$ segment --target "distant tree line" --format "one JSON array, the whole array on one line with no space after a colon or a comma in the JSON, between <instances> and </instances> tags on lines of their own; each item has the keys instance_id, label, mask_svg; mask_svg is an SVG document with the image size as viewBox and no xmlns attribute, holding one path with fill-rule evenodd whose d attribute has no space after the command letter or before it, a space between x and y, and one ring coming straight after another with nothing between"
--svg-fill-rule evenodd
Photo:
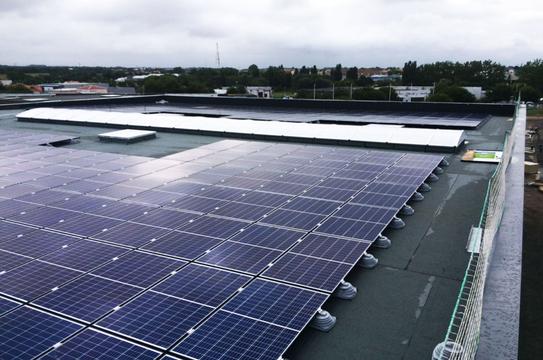
<instances>
[{"instance_id":1,"label":"distant tree line","mask_svg":"<svg viewBox=\"0 0 543 360\"><path fill-rule=\"evenodd\" d=\"M444 61L418 65L416 61L407 61L402 69L390 70L389 75L402 72L402 82L375 83L368 77L363 76L357 67L344 68L340 63L324 72L314 65L287 69L282 66L271 66L261 69L254 64L243 70L228 67L222 68L168 68L79 67L46 66L42 65L20 66L0 65L0 77L14 81L10 87L0 87L0 91L6 92L29 91L18 84L34 84L69 81L94 82L116 84L115 79L124 77L128 79L121 85L134 86L139 93L151 94L171 92L180 93L207 93L216 88L227 87L230 93L242 94L247 86L271 86L276 93L303 98L333 98L338 99L397 100L397 94L390 89L389 85L417 85L434 86L434 91L428 100L437 101L476 101L462 86L481 86L486 92L486 101L512 101L520 92L525 101L536 101L543 96L543 60L538 59L514 68L519 79L506 77L507 67L490 60L481 61L457 62ZM151 76L142 81L132 81L131 76L158 72L163 76Z\"/></svg>"}]
</instances>

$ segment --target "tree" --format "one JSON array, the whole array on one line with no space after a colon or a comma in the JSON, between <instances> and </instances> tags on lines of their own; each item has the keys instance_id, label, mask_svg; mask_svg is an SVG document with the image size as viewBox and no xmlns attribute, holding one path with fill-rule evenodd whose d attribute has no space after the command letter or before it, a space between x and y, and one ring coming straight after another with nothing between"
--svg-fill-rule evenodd
<instances>
[{"instance_id":1,"label":"tree","mask_svg":"<svg viewBox=\"0 0 543 360\"><path fill-rule=\"evenodd\" d=\"M417 85L418 83L417 61L409 61L404 64L404 65L402 73L402 84L405 85Z\"/></svg>"},{"instance_id":2,"label":"tree","mask_svg":"<svg viewBox=\"0 0 543 360\"><path fill-rule=\"evenodd\" d=\"M343 75L342 70L342 66L341 64L337 64L333 70L332 68L331 77L333 81L338 81L342 80Z\"/></svg>"},{"instance_id":3,"label":"tree","mask_svg":"<svg viewBox=\"0 0 543 360\"><path fill-rule=\"evenodd\" d=\"M472 94L467 90L461 87L457 86L451 86L442 91L447 95L455 102L473 102L476 100L474 95Z\"/></svg>"},{"instance_id":4,"label":"tree","mask_svg":"<svg viewBox=\"0 0 543 360\"><path fill-rule=\"evenodd\" d=\"M444 93L436 93L427 97L426 101L433 102L451 102L453 101L451 97Z\"/></svg>"},{"instance_id":5,"label":"tree","mask_svg":"<svg viewBox=\"0 0 543 360\"><path fill-rule=\"evenodd\" d=\"M316 75L318 74L318 70L316 66L317 65L313 65L313 66L310 70L310 74L312 75Z\"/></svg>"},{"instance_id":6,"label":"tree","mask_svg":"<svg viewBox=\"0 0 543 360\"><path fill-rule=\"evenodd\" d=\"M525 65L521 66L518 73L520 81L537 89L543 93L543 59L537 59L532 61L527 62Z\"/></svg>"},{"instance_id":7,"label":"tree","mask_svg":"<svg viewBox=\"0 0 543 360\"><path fill-rule=\"evenodd\" d=\"M348 69L346 73L346 79L354 81L358 80L358 68L356 67L352 67Z\"/></svg>"},{"instance_id":8,"label":"tree","mask_svg":"<svg viewBox=\"0 0 543 360\"><path fill-rule=\"evenodd\" d=\"M521 100L524 101L539 102L542 96L542 93L537 89L531 86L525 85L519 89L520 91Z\"/></svg>"},{"instance_id":9,"label":"tree","mask_svg":"<svg viewBox=\"0 0 543 360\"><path fill-rule=\"evenodd\" d=\"M384 87L380 87L378 90L384 95L386 100L395 101L399 101L400 99L397 93L394 88L390 87L391 86L388 86Z\"/></svg>"},{"instance_id":10,"label":"tree","mask_svg":"<svg viewBox=\"0 0 543 360\"><path fill-rule=\"evenodd\" d=\"M301 67L299 71L300 74L303 75L307 75L309 74L309 70L305 65Z\"/></svg>"},{"instance_id":11,"label":"tree","mask_svg":"<svg viewBox=\"0 0 543 360\"><path fill-rule=\"evenodd\" d=\"M389 97L385 97L385 95L380 91L369 87L367 88L363 88L357 89L353 91L353 99L360 100L385 100Z\"/></svg>"},{"instance_id":12,"label":"tree","mask_svg":"<svg viewBox=\"0 0 543 360\"><path fill-rule=\"evenodd\" d=\"M253 77L255 78L260 76L260 71L257 65L255 64L253 64L249 66L248 71L249 76Z\"/></svg>"},{"instance_id":13,"label":"tree","mask_svg":"<svg viewBox=\"0 0 543 360\"><path fill-rule=\"evenodd\" d=\"M488 90L486 94L486 100L493 102L510 101L513 95L513 90L511 86L506 83L502 83L496 85Z\"/></svg>"}]
</instances>

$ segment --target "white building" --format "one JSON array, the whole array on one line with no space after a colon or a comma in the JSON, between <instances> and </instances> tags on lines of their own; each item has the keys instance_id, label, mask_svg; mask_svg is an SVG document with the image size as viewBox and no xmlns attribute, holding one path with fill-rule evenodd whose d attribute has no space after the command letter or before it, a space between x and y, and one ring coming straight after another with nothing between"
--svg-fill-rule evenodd
<instances>
[{"instance_id":1,"label":"white building","mask_svg":"<svg viewBox=\"0 0 543 360\"><path fill-rule=\"evenodd\" d=\"M272 96L272 87L268 86L247 86L246 89L247 93L256 96L260 98L271 98Z\"/></svg>"},{"instance_id":2,"label":"white building","mask_svg":"<svg viewBox=\"0 0 543 360\"><path fill-rule=\"evenodd\" d=\"M400 99L404 102L419 101L424 101L433 91L433 86L391 86L395 91Z\"/></svg>"}]
</instances>

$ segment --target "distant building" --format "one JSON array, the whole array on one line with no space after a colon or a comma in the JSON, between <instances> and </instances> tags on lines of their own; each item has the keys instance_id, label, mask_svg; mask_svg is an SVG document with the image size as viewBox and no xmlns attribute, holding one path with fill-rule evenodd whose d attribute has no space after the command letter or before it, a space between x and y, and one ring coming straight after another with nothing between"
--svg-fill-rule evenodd
<instances>
[{"instance_id":1,"label":"distant building","mask_svg":"<svg viewBox=\"0 0 543 360\"><path fill-rule=\"evenodd\" d=\"M260 98L271 98L272 96L272 87L268 86L248 86L247 85L246 90L248 94L256 96Z\"/></svg>"},{"instance_id":2,"label":"distant building","mask_svg":"<svg viewBox=\"0 0 543 360\"><path fill-rule=\"evenodd\" d=\"M400 99L404 102L419 101L424 101L433 91L433 86L391 86L395 91Z\"/></svg>"},{"instance_id":3,"label":"distant building","mask_svg":"<svg viewBox=\"0 0 543 360\"><path fill-rule=\"evenodd\" d=\"M482 87L480 87L466 86L462 88L466 89L469 92L474 96L476 100L478 100L482 99L485 95L485 91L482 90Z\"/></svg>"},{"instance_id":4,"label":"distant building","mask_svg":"<svg viewBox=\"0 0 543 360\"><path fill-rule=\"evenodd\" d=\"M514 67L510 67L506 69L505 74L505 80L510 81L516 81L520 79L516 73L516 69Z\"/></svg>"},{"instance_id":5,"label":"distant building","mask_svg":"<svg viewBox=\"0 0 543 360\"><path fill-rule=\"evenodd\" d=\"M56 94L107 94L108 92L109 85L105 83L94 83L72 82L65 82L61 83L47 83L38 85L41 87L43 93Z\"/></svg>"},{"instance_id":6,"label":"distant building","mask_svg":"<svg viewBox=\"0 0 543 360\"><path fill-rule=\"evenodd\" d=\"M13 81L12 83L12 80L8 80L7 79L3 80L0 80L1 85L4 86L8 86L12 85Z\"/></svg>"},{"instance_id":7,"label":"distant building","mask_svg":"<svg viewBox=\"0 0 543 360\"><path fill-rule=\"evenodd\" d=\"M375 82L391 82L398 81L402 79L402 75L400 74L385 74L387 75L381 74L377 74L375 75L371 75L370 78L372 80Z\"/></svg>"}]
</instances>

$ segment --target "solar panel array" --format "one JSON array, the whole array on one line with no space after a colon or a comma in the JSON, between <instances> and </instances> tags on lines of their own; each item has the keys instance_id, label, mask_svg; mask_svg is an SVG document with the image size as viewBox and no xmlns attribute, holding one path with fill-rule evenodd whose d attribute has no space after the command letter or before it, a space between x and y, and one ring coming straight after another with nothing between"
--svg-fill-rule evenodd
<instances>
[{"instance_id":1,"label":"solar panel array","mask_svg":"<svg viewBox=\"0 0 543 360\"><path fill-rule=\"evenodd\" d=\"M0 276L1 352L18 358L44 357L154 359L164 354L201 359L278 359L398 212L442 160L441 156L305 145L226 140L159 159L40 146L48 136L38 139L19 133L0 131Z\"/></svg>"},{"instance_id":2,"label":"solar panel array","mask_svg":"<svg viewBox=\"0 0 543 360\"><path fill-rule=\"evenodd\" d=\"M444 128L454 128L475 129L489 117L485 114L474 113L417 112L413 111L370 111L366 110L338 111L332 111L309 109L296 109L290 107L286 109L268 107L264 108L259 107L216 105L192 105L179 103L174 105L158 105L154 104L142 105L116 106L114 110L131 112L138 111L149 113L166 113L215 117L223 117L235 119L243 119L304 122L323 123L332 123L367 124L371 123L382 124L398 124L410 126L428 126ZM96 107L103 110L109 107Z\"/></svg>"}]
</instances>

